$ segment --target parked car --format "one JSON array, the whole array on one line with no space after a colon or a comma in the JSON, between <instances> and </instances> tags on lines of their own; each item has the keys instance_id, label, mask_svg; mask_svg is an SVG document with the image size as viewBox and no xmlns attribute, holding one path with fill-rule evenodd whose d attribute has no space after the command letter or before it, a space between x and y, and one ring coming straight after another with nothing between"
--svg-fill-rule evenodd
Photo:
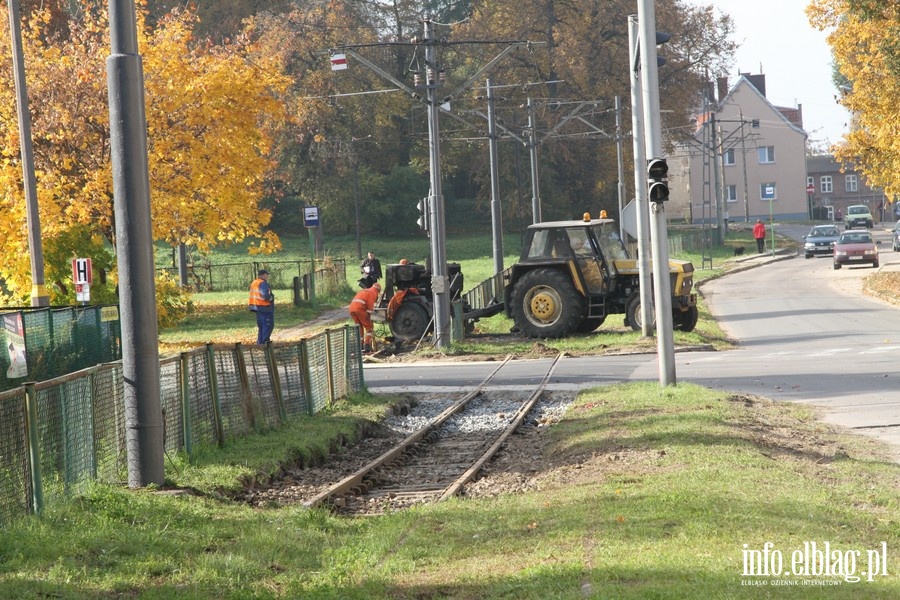
<instances>
[{"instance_id":1,"label":"parked car","mask_svg":"<svg viewBox=\"0 0 900 600\"><path fill-rule=\"evenodd\" d=\"M898 220L892 232L892 248L895 252L900 250L900 220ZM900 203L897 204L900 206Z\"/></svg>"},{"instance_id":2,"label":"parked car","mask_svg":"<svg viewBox=\"0 0 900 600\"><path fill-rule=\"evenodd\" d=\"M832 255L834 245L841 233L838 227L834 225L818 225L813 227L805 237L804 252L807 260L817 254L823 254Z\"/></svg>"},{"instance_id":3,"label":"parked car","mask_svg":"<svg viewBox=\"0 0 900 600\"><path fill-rule=\"evenodd\" d=\"M869 208L867 205L852 205L847 207L847 211L844 215L843 220L847 229L863 228L873 228L874 220Z\"/></svg>"},{"instance_id":4,"label":"parked car","mask_svg":"<svg viewBox=\"0 0 900 600\"><path fill-rule=\"evenodd\" d=\"M867 230L860 229L844 231L835 243L833 254L833 269L839 269L844 265L848 265L864 263L869 263L876 269L879 265L879 261L877 245Z\"/></svg>"}]
</instances>

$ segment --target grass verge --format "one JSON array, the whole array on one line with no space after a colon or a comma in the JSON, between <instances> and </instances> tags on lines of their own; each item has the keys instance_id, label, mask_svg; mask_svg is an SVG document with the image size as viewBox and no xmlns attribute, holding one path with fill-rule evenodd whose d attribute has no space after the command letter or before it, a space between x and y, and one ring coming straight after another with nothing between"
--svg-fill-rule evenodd
<instances>
[{"instance_id":1,"label":"grass verge","mask_svg":"<svg viewBox=\"0 0 900 600\"><path fill-rule=\"evenodd\" d=\"M882 448L866 438L851 436L818 422L810 408L732 395L687 384L662 389L652 383L606 386L581 395L561 423L544 431L542 451L516 476L534 481L535 491L478 499L461 499L380 517L342 520L324 511L293 507L258 510L210 497L164 495L99 486L59 510L13 524L0 533L0 598L228 598L565 599L588 598L900 598L900 467L888 461ZM847 559L829 575L751 576L745 573L745 550L771 549L767 556L783 555L783 568L790 571L794 552L810 551L813 541L820 551L826 542L844 558L861 552L853 566ZM277 464L286 451L256 435L239 456L194 467L213 470L221 462ZM297 448L320 425L318 420L293 431ZM876 555L885 559L887 575L861 575L873 570L867 559Z\"/></svg>"}]
</instances>

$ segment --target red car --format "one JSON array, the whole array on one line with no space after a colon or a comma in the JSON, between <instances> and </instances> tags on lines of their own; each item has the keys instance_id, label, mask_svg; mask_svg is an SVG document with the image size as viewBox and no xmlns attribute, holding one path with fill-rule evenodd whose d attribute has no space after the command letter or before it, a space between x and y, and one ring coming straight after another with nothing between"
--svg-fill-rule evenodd
<instances>
[{"instance_id":1,"label":"red car","mask_svg":"<svg viewBox=\"0 0 900 600\"><path fill-rule=\"evenodd\" d=\"M868 263L877 269L879 262L877 245L867 230L862 229L858 230L845 230L834 244L833 259L833 269L839 269L844 265L850 265L864 263Z\"/></svg>"}]
</instances>

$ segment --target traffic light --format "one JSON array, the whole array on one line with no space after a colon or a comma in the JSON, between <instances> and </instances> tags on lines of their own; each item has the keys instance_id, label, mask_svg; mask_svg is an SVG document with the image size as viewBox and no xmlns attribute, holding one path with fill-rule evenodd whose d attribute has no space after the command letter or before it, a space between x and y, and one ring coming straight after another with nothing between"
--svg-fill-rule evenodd
<instances>
[{"instance_id":1,"label":"traffic light","mask_svg":"<svg viewBox=\"0 0 900 600\"><path fill-rule=\"evenodd\" d=\"M664 32L656 31L656 45L658 46L662 45L666 43L671 39L671 34ZM666 62L666 58L657 55L657 66L659 67L663 66Z\"/></svg>"},{"instance_id":2,"label":"traffic light","mask_svg":"<svg viewBox=\"0 0 900 600\"><path fill-rule=\"evenodd\" d=\"M657 203L667 201L669 196L669 191L667 179L668 167L666 160L663 158L653 158L648 160L649 199L653 202Z\"/></svg>"},{"instance_id":3,"label":"traffic light","mask_svg":"<svg viewBox=\"0 0 900 600\"><path fill-rule=\"evenodd\" d=\"M419 227L427 232L430 230L429 223L429 198L427 197L421 199L418 203L419 219L418 217L417 224Z\"/></svg>"}]
</instances>

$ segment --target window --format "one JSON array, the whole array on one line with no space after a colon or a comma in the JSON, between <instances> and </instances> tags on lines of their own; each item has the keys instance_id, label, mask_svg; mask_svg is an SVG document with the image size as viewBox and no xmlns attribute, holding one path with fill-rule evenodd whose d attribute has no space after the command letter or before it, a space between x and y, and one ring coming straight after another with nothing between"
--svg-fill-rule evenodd
<instances>
[{"instance_id":1,"label":"window","mask_svg":"<svg viewBox=\"0 0 900 600\"><path fill-rule=\"evenodd\" d=\"M777 195L776 184L773 182L768 182L760 184L760 199L765 201L777 199Z\"/></svg>"},{"instance_id":2,"label":"window","mask_svg":"<svg viewBox=\"0 0 900 600\"><path fill-rule=\"evenodd\" d=\"M726 185L725 192L727 202L737 202L737 185Z\"/></svg>"},{"instance_id":3,"label":"window","mask_svg":"<svg viewBox=\"0 0 900 600\"><path fill-rule=\"evenodd\" d=\"M735 153L734 149L729 149L724 151L723 158L723 162L725 166L731 166L735 164Z\"/></svg>"},{"instance_id":4,"label":"window","mask_svg":"<svg viewBox=\"0 0 900 600\"><path fill-rule=\"evenodd\" d=\"M760 164L771 163L775 163L775 151L774 146L765 146L758 148L758 161Z\"/></svg>"},{"instance_id":5,"label":"window","mask_svg":"<svg viewBox=\"0 0 900 600\"><path fill-rule=\"evenodd\" d=\"M821 176L820 183L820 188L822 193L833 193L833 187L832 176L829 176Z\"/></svg>"},{"instance_id":6,"label":"window","mask_svg":"<svg viewBox=\"0 0 900 600\"><path fill-rule=\"evenodd\" d=\"M856 174L850 174L845 176L845 192L858 192L858 182Z\"/></svg>"}]
</instances>

